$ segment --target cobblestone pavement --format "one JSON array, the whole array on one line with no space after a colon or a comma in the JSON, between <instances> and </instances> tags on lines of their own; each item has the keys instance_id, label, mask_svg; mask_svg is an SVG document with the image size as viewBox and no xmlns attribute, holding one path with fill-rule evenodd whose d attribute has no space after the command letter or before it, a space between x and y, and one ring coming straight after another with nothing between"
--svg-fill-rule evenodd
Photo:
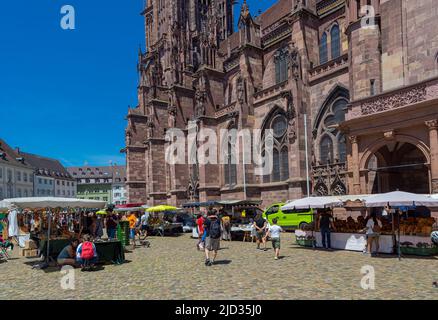
<instances>
[{"instance_id":1,"label":"cobblestone pavement","mask_svg":"<svg viewBox=\"0 0 438 320\"><path fill-rule=\"evenodd\" d=\"M29 263L35 260L24 258L16 258L0 264L1 279L0 284L0 299L256 299L438 299L438 289L432 286L433 281L438 281L438 258L406 258L399 262L395 256L367 257L358 252L336 251L331 252L302 248L294 245L292 234L288 233L282 237L282 259L275 261L271 247L267 252L255 250L255 243L231 242L222 242L222 248L219 252L218 264L211 267L205 267L203 252L198 252L195 247L196 240L187 235L163 238L151 237L151 248L137 248L131 253L127 253L126 258L131 262L118 266L106 265L102 271L90 272L75 271L75 290L63 290L60 285L63 275L57 269L41 270L32 269ZM362 277L361 268L366 265L374 266L375 272L375 290L363 290L360 284Z\"/></svg>"}]
</instances>

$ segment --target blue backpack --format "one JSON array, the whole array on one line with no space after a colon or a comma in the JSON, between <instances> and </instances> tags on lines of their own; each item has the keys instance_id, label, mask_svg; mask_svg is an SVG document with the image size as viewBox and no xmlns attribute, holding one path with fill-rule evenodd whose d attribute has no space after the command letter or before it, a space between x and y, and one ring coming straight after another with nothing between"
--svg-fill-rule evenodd
<instances>
[{"instance_id":1,"label":"blue backpack","mask_svg":"<svg viewBox=\"0 0 438 320\"><path fill-rule=\"evenodd\" d=\"M221 224L219 219L215 219L217 220L211 221L209 231L209 237L213 239L217 239L221 237Z\"/></svg>"}]
</instances>

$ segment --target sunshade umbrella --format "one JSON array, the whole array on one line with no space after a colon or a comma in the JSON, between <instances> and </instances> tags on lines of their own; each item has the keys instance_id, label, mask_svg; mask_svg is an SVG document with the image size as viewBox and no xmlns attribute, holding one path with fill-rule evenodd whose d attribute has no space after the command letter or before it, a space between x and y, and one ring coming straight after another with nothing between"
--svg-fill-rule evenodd
<instances>
[{"instance_id":1,"label":"sunshade umbrella","mask_svg":"<svg viewBox=\"0 0 438 320\"><path fill-rule=\"evenodd\" d=\"M342 206L342 201L335 197L306 197L306 198L295 200L288 203L280 209L284 211L296 209L320 209L332 207L337 206Z\"/></svg>"},{"instance_id":2,"label":"sunshade umbrella","mask_svg":"<svg viewBox=\"0 0 438 320\"><path fill-rule=\"evenodd\" d=\"M173 206L164 205L161 205L157 206L146 209L147 212L158 212L173 211L178 210L178 208Z\"/></svg>"},{"instance_id":3,"label":"sunshade umbrella","mask_svg":"<svg viewBox=\"0 0 438 320\"><path fill-rule=\"evenodd\" d=\"M415 206L438 207L438 199L434 199L428 195L424 195L411 193L400 191L396 191L387 193L372 195L365 199L365 207L382 207L387 206L396 207ZM398 215L398 220L399 224L398 231L398 253L399 259L401 259L400 236L400 215Z\"/></svg>"}]
</instances>

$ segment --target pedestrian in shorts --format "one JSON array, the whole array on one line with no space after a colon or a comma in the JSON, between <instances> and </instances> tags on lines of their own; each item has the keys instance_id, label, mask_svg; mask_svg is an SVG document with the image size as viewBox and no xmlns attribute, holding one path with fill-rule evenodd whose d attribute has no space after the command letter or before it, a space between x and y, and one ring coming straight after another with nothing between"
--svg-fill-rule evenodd
<instances>
[{"instance_id":1,"label":"pedestrian in shorts","mask_svg":"<svg viewBox=\"0 0 438 320\"><path fill-rule=\"evenodd\" d=\"M275 253L275 260L278 260L280 255L281 242L280 238L281 232L285 232L284 231L281 227L277 225L278 220L276 218L272 220L273 224L273 225L269 227L267 234L265 238L270 237Z\"/></svg>"},{"instance_id":2,"label":"pedestrian in shorts","mask_svg":"<svg viewBox=\"0 0 438 320\"><path fill-rule=\"evenodd\" d=\"M263 250L265 251L267 250L266 246L266 236L265 238L267 227L267 221L263 218L261 214L258 214L254 222L253 227L255 229L256 233L256 237L257 249L261 249L259 244L263 243Z\"/></svg>"},{"instance_id":3,"label":"pedestrian in shorts","mask_svg":"<svg viewBox=\"0 0 438 320\"><path fill-rule=\"evenodd\" d=\"M221 222L216 213L216 212L211 209L210 208L207 218L204 223L204 235L206 236L205 243L205 253L206 257L205 266L212 266L217 258L217 253L220 247L221 229Z\"/></svg>"}]
</instances>

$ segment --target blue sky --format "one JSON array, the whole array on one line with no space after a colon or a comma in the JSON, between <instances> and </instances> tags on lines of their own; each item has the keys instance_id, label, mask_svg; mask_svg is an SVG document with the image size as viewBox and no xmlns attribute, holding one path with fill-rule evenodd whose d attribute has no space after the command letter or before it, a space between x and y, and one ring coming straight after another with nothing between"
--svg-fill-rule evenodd
<instances>
[{"instance_id":1,"label":"blue sky","mask_svg":"<svg viewBox=\"0 0 438 320\"><path fill-rule=\"evenodd\" d=\"M0 136L13 147L19 147L24 151L59 159L67 166L85 165L108 165L110 161L120 164L124 163L124 155L119 153L124 144L125 117L128 105L135 106L137 102L136 92L137 78L136 69L138 46L144 47L144 32L143 19L139 14L143 6L143 0L118 1L114 0L23 0L19 1L2 1L0 8L2 15L0 22L0 106L1 115ZM62 5L74 5L76 13L76 30L63 30L60 26ZM265 10L276 0L247 0L252 13L257 15L258 9ZM235 12L237 17L240 9L238 5Z\"/></svg>"}]
</instances>

